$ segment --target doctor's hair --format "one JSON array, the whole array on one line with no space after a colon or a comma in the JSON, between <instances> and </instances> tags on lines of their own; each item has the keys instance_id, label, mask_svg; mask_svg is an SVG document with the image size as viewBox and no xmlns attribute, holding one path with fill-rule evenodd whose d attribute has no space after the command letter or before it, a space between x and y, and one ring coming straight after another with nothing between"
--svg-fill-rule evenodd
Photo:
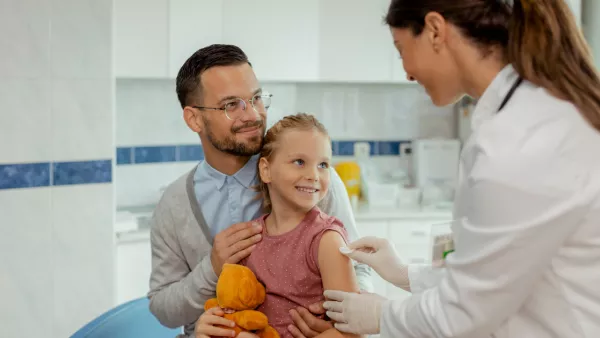
<instances>
[{"instance_id":1,"label":"doctor's hair","mask_svg":"<svg viewBox=\"0 0 600 338\"><path fill-rule=\"evenodd\" d=\"M317 120L317 118L310 114L304 113L296 113L298 114L286 116L277 122L270 128L267 131L264 138L262 147L257 164L258 168L257 173L259 180L259 184L256 188L260 193L259 197L262 197L263 201L263 210L266 212L270 212L272 206L267 183L263 182L260 173L260 167L261 159L264 158L269 161L273 158L277 149L278 140L286 131L295 130L305 130L303 131L315 130L330 138L327 130L322 123Z\"/></svg>"},{"instance_id":2,"label":"doctor's hair","mask_svg":"<svg viewBox=\"0 0 600 338\"><path fill-rule=\"evenodd\" d=\"M201 77L202 73L211 68L219 66L229 66L238 65L246 63L252 66L242 49L235 45L219 44L214 44L202 48L198 50L187 59L180 69L176 78L176 91L180 104L182 108L195 104L201 104L202 96L202 88Z\"/></svg>"},{"instance_id":3,"label":"doctor's hair","mask_svg":"<svg viewBox=\"0 0 600 338\"><path fill-rule=\"evenodd\" d=\"M590 49L581 31L577 26L574 15L564 0L420 0L392 0L384 20L387 25L394 28L410 29L414 35L420 35L425 26L425 16L430 12L436 12L461 30L463 34L481 48L484 56L489 55L493 47L499 47L503 49L505 61L511 64L521 77L543 88L556 97L569 101L575 105L586 119L596 130L600 131L600 78L594 65Z\"/></svg>"}]
</instances>

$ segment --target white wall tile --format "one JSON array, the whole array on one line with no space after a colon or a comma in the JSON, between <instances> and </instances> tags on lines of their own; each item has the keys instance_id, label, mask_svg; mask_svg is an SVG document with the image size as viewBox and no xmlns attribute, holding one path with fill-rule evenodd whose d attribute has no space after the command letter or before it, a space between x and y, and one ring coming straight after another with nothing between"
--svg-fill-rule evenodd
<instances>
[{"instance_id":1,"label":"white wall tile","mask_svg":"<svg viewBox=\"0 0 600 338\"><path fill-rule=\"evenodd\" d=\"M51 64L52 74L54 78L102 79L111 78L112 74L112 35L112 0L51 0L52 7L51 14L52 25L51 36Z\"/></svg>"},{"instance_id":2,"label":"white wall tile","mask_svg":"<svg viewBox=\"0 0 600 338\"><path fill-rule=\"evenodd\" d=\"M296 106L296 84L267 83L263 83L262 86L264 91L273 94L271 107L269 109L267 116L267 128L271 127L276 122L285 116L297 113Z\"/></svg>"},{"instance_id":3,"label":"white wall tile","mask_svg":"<svg viewBox=\"0 0 600 338\"><path fill-rule=\"evenodd\" d=\"M10 77L43 78L47 77L49 70L50 40L50 0L1 0L0 5L0 77Z\"/></svg>"},{"instance_id":4,"label":"white wall tile","mask_svg":"<svg viewBox=\"0 0 600 338\"><path fill-rule=\"evenodd\" d=\"M113 200L113 184L69 186L52 188L52 253L54 264L53 275L53 288L45 288L45 292L54 294L54 306L45 310L46 316L52 317L54 322L53 337L67 337L94 318L113 307L114 291L113 236L113 218L115 207Z\"/></svg>"},{"instance_id":5,"label":"white wall tile","mask_svg":"<svg viewBox=\"0 0 600 338\"><path fill-rule=\"evenodd\" d=\"M50 137L52 124L50 102L50 83L46 80L34 80L6 78L0 77L0 163L42 162L51 160L51 148L47 145Z\"/></svg>"},{"instance_id":6,"label":"white wall tile","mask_svg":"<svg viewBox=\"0 0 600 338\"><path fill-rule=\"evenodd\" d=\"M53 80L52 101L52 152L54 161L64 161L113 158L115 149L114 136L112 97L112 87L110 79L84 80L73 80Z\"/></svg>"},{"instance_id":7,"label":"white wall tile","mask_svg":"<svg viewBox=\"0 0 600 338\"><path fill-rule=\"evenodd\" d=\"M37 188L35 189L9 190L0 191L0 250L2 258L0 262L0 328L0 337L19 337L26 336L32 329L47 335L52 332L53 284L52 227L50 220L51 212L50 188Z\"/></svg>"},{"instance_id":8,"label":"white wall tile","mask_svg":"<svg viewBox=\"0 0 600 338\"><path fill-rule=\"evenodd\" d=\"M119 207L134 206L153 205L157 203L162 195L162 190L182 175L194 168L198 164L193 162L180 162L178 163L171 163L149 164L127 165L117 166L115 175L116 193L117 204Z\"/></svg>"},{"instance_id":9,"label":"white wall tile","mask_svg":"<svg viewBox=\"0 0 600 338\"><path fill-rule=\"evenodd\" d=\"M200 142L198 135L188 128L183 118L183 113L176 96L174 81L166 80L118 80L116 86L116 146L151 145L186 144L196 144Z\"/></svg>"}]
</instances>

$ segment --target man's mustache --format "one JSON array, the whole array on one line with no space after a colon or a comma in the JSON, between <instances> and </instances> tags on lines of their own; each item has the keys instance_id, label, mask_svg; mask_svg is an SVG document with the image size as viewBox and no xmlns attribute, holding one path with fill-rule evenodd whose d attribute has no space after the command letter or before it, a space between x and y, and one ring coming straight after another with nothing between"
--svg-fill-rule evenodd
<instances>
[{"instance_id":1,"label":"man's mustache","mask_svg":"<svg viewBox=\"0 0 600 338\"><path fill-rule=\"evenodd\" d=\"M264 125L264 121L262 120L258 120L253 122L248 122L240 126L233 128L232 127L232 132L234 132L234 133L246 128L261 127Z\"/></svg>"}]
</instances>

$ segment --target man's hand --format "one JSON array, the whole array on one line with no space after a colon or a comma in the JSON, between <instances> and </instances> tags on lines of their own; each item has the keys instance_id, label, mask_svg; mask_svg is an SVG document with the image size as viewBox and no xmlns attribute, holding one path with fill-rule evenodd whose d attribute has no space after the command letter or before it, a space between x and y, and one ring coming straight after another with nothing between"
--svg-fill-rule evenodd
<instances>
[{"instance_id":1,"label":"man's hand","mask_svg":"<svg viewBox=\"0 0 600 338\"><path fill-rule=\"evenodd\" d=\"M249 255L254 249L256 245L261 239L262 226L259 223L247 222L232 225L227 229L219 233L215 237L211 255L211 261L215 274L219 276L223 266L226 263L236 264Z\"/></svg>"},{"instance_id":2,"label":"man's hand","mask_svg":"<svg viewBox=\"0 0 600 338\"><path fill-rule=\"evenodd\" d=\"M312 338L334 327L331 322L317 318L315 315L321 315L325 313L325 309L323 307L323 302L321 302L310 305L308 310L302 307L290 310L290 314L295 325L289 325L288 330L294 338Z\"/></svg>"}]
</instances>

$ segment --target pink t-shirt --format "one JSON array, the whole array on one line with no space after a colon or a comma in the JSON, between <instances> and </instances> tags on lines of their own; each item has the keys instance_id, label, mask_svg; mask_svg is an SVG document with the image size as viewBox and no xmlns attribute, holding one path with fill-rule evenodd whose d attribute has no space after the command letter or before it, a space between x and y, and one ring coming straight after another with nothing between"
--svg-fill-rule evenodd
<instances>
[{"instance_id":1,"label":"pink t-shirt","mask_svg":"<svg viewBox=\"0 0 600 338\"><path fill-rule=\"evenodd\" d=\"M324 214L318 207L314 207L294 229L286 233L275 236L267 236L265 222L267 215L261 216L258 220L263 226L263 238L249 257L240 263L250 268L256 275L258 279L266 288L266 301L257 309L267 315L270 324L278 331L282 338L292 337L286 327L293 323L289 311L299 306L307 308L310 304L324 300L322 280L318 265L318 251L321 238L326 231L335 231L341 234L347 243L347 233L341 222L337 218Z\"/></svg>"}]
</instances>

